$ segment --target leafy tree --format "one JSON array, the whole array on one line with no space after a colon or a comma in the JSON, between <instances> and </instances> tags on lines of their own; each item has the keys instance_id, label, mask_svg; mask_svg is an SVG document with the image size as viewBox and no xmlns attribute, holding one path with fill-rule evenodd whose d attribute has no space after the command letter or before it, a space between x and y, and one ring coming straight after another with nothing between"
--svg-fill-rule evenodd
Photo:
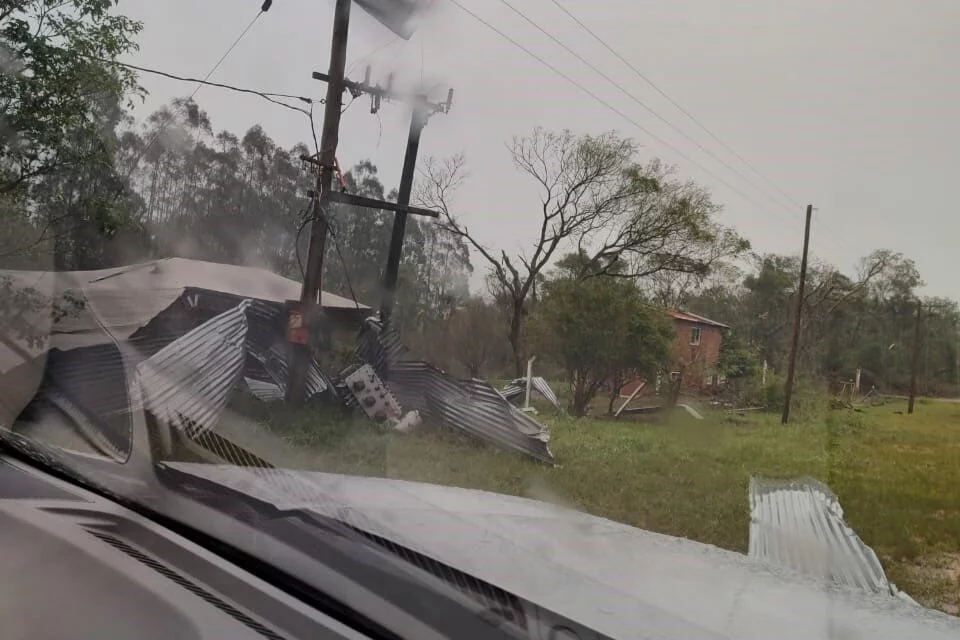
<instances>
[{"instance_id":1,"label":"leafy tree","mask_svg":"<svg viewBox=\"0 0 960 640\"><path fill-rule=\"evenodd\" d=\"M809 287L804 299L798 367L801 373L821 377L833 385L852 380L858 367L862 370L861 386L903 391L908 387L917 290L923 284L914 262L890 250L878 250L863 258L855 273L848 277L826 263L813 263L808 272ZM757 362L767 361L773 369L783 370L796 302L795 293L799 264L794 256L755 256L743 279L719 280L688 298L688 309L729 324L733 329L724 342L720 365L741 369L742 355L755 354ZM957 377L958 314L955 300L925 300L920 377L921 389L954 394L960 387Z\"/></svg>"},{"instance_id":2,"label":"leafy tree","mask_svg":"<svg viewBox=\"0 0 960 640\"><path fill-rule=\"evenodd\" d=\"M748 344L740 334L732 330L726 330L722 339L717 367L718 373L729 380L734 379L748 378L757 374L761 364L755 348Z\"/></svg>"},{"instance_id":3,"label":"leafy tree","mask_svg":"<svg viewBox=\"0 0 960 640\"><path fill-rule=\"evenodd\" d=\"M7 0L0 9L0 115L4 124L0 149L0 194L28 188L39 176L47 175L64 166L96 162L101 153L95 144L83 144L97 139L102 133L101 105L118 103L137 88L135 76L124 68L102 63L137 49L133 38L141 29L141 24L112 12L116 0Z\"/></svg>"},{"instance_id":4,"label":"leafy tree","mask_svg":"<svg viewBox=\"0 0 960 640\"><path fill-rule=\"evenodd\" d=\"M532 316L529 331L532 346L545 358L552 358L566 371L571 391L570 412L575 415L584 415L595 396L606 385L621 384L629 376L652 377L665 365L669 358L674 331L659 309L647 303L630 281L611 278L584 279L576 274L584 265L581 256L574 255L560 262L557 276L545 283L543 296Z\"/></svg>"},{"instance_id":5,"label":"leafy tree","mask_svg":"<svg viewBox=\"0 0 960 640\"><path fill-rule=\"evenodd\" d=\"M636 143L611 132L597 136L575 135L569 131L556 133L537 128L528 136L514 138L509 150L516 169L531 177L540 190L539 230L530 249L512 257L505 251L496 252L477 241L463 221L452 214L452 195L464 178L464 159L458 156L443 162L427 162L419 193L421 203L444 212L443 223L450 232L466 240L489 266L494 296L505 304L509 315L509 334L516 376L523 374L522 325L543 273L560 251L574 249L588 254L598 266L591 275L620 277L634 280L667 271L705 275L714 261L742 251L748 246L736 234L715 224L714 218L719 211L705 190L694 184L677 182L670 171L655 160L644 165L635 161Z\"/></svg>"}]
</instances>

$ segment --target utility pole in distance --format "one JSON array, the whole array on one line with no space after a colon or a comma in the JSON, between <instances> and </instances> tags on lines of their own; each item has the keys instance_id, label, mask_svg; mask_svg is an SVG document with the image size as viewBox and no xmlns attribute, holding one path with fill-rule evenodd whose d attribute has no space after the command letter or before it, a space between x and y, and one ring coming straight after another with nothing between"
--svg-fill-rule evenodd
<instances>
[{"instance_id":1,"label":"utility pole in distance","mask_svg":"<svg viewBox=\"0 0 960 640\"><path fill-rule=\"evenodd\" d=\"M306 269L300 297L300 311L305 325L310 328L320 302L324 253L326 248L327 226L325 215L325 207L329 199L334 173L336 150L338 143L345 64L346 60L351 0L336 0L324 117L318 161L320 166L311 218L311 228ZM307 344L293 344L286 390L286 401L291 404L301 404L304 400L307 371L312 357L313 331L307 331Z\"/></svg>"},{"instance_id":2,"label":"utility pole in distance","mask_svg":"<svg viewBox=\"0 0 960 640\"><path fill-rule=\"evenodd\" d=\"M918 300L917 304L915 322L915 328L911 369L911 375L909 396L907 413L910 414L914 413L915 400L917 389L917 380L920 348L921 334L922 302Z\"/></svg>"},{"instance_id":3,"label":"utility pole in distance","mask_svg":"<svg viewBox=\"0 0 960 640\"><path fill-rule=\"evenodd\" d=\"M789 418L799 340L803 304L804 300L806 272L807 268L810 230L813 206L807 205L806 214L803 249L799 279L797 302L787 374L785 385L785 395L781 423L787 425Z\"/></svg>"}]
</instances>

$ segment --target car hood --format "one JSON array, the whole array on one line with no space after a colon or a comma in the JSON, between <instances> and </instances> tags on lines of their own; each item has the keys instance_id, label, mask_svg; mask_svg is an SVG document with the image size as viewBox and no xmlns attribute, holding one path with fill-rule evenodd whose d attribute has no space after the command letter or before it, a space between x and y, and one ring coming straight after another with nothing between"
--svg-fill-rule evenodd
<instances>
[{"instance_id":1,"label":"car hood","mask_svg":"<svg viewBox=\"0 0 960 640\"><path fill-rule=\"evenodd\" d=\"M550 503L481 491L388 479L348 476L321 472L254 469L204 464L170 463L176 470L223 485L281 509L300 509L335 518L455 568L614 638L682 637L872 639L942 639L960 637L960 619L889 596L872 594L831 584L703 543L649 532Z\"/></svg>"}]
</instances>

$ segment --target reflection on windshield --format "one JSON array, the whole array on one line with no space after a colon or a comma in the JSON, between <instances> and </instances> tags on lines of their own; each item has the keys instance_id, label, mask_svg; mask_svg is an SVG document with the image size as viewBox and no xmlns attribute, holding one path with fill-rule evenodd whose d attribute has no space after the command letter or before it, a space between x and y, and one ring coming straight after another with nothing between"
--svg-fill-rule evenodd
<instances>
[{"instance_id":1,"label":"reflection on windshield","mask_svg":"<svg viewBox=\"0 0 960 640\"><path fill-rule=\"evenodd\" d=\"M719 602L703 618L741 606L717 593L757 598L782 582L813 600L825 593L858 609L960 613L960 308L946 240L927 238L920 250L906 231L886 235L874 222L902 217L874 194L917 183L901 200L937 192L943 159L906 168L894 157L884 189L865 189L853 199L836 187L840 164L853 185L879 179L846 141L879 139L844 102L858 82L824 91L806 113L795 112L774 78L728 91L696 83L708 127L665 89L690 70L678 66L657 85L626 53L649 38L624 40L616 25L659 23L670 37L656 46L677 52L694 32L722 49L713 28L731 18L705 6L683 17L662 6L643 19L626 5L590 12L567 1L542 10L448 0L443 3L332 0L305 8L215 1L193 11L177 46L168 19L147 2L15 0L0 10L0 428L52 447L86 472L153 482L164 473L232 491L265 509L310 511L452 571L552 610L576 610L611 635L631 599L677 616L696 598L669 590L687 584ZM767 38L794 42L784 26L803 23L757 6L770 23L737 39L762 51L733 66L756 75L767 55L800 77L822 71L808 51L773 47ZM832 29L900 21L880 11L813 25L843 61L852 56ZM838 166L792 166L770 124L796 121L798 158L836 154ZM770 176L801 175L817 203L804 207ZM722 139L720 94L738 105L722 130L741 131L742 144ZM317 58L317 27L332 32L330 60ZM604 605L558 584L604 591ZM918 61L953 59L913 43ZM945 239L958 236L948 222L926 220ZM863 50L883 60L885 48L864 35ZM754 139L762 166L738 151ZM262 52L281 50L289 64L270 62ZM936 205L916 205L917 226ZM729 632L721 615L703 628ZM570 72L570 55L593 74ZM891 100L877 98L877 123ZM498 69L476 71L473 59Z\"/></svg>"}]
</instances>

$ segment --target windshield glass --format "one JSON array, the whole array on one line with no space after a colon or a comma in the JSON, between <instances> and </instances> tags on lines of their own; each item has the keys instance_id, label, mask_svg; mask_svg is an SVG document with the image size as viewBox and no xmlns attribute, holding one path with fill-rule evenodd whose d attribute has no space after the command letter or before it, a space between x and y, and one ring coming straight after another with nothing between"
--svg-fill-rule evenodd
<instances>
[{"instance_id":1,"label":"windshield glass","mask_svg":"<svg viewBox=\"0 0 960 640\"><path fill-rule=\"evenodd\" d=\"M960 57L960 8L948 2L918 13L897 5L685 2L636 6L613 2L480 3L474 0L175 1L12 0L0 14L0 430L50 447L76 472L95 482L99 473L154 477L334 520L414 554L421 569L433 561L613 636L638 602L720 633L753 628L735 593L766 609L765 596L788 584L873 610L888 605L960 615L960 299L953 246L960 235L945 168L958 164L950 64ZM832 612L799 615L786 606L774 616L828 630Z\"/></svg>"}]
</instances>

